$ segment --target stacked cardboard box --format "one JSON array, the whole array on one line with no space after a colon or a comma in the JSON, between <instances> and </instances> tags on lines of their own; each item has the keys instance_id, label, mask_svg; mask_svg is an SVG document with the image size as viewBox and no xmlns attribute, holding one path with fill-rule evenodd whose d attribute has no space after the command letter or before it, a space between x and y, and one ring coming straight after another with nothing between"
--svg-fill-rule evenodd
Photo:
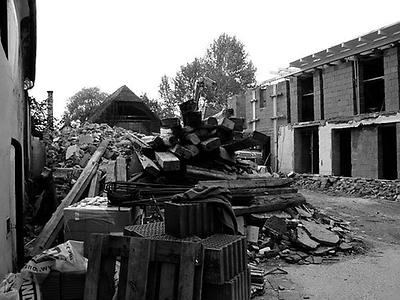
<instances>
[{"instance_id":1,"label":"stacked cardboard box","mask_svg":"<svg viewBox=\"0 0 400 300\"><path fill-rule=\"evenodd\" d=\"M98 201L95 202L96 198L85 199L75 204L64 209L64 236L65 240L70 240L87 241L91 233L122 233L125 226L132 224L135 220L138 212L135 208L110 206L101 197L97 197Z\"/></svg>"}]
</instances>

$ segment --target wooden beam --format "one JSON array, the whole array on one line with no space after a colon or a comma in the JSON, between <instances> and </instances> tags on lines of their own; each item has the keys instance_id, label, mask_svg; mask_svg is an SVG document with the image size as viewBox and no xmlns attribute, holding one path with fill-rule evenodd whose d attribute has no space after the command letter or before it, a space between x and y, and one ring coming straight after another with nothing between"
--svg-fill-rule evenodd
<instances>
[{"instance_id":1,"label":"wooden beam","mask_svg":"<svg viewBox=\"0 0 400 300\"><path fill-rule=\"evenodd\" d=\"M149 158L141 154L137 153L137 155L142 165L144 171L149 174L154 176L158 176L160 172L160 170L158 166Z\"/></svg>"},{"instance_id":2,"label":"wooden beam","mask_svg":"<svg viewBox=\"0 0 400 300\"><path fill-rule=\"evenodd\" d=\"M106 184L111 182L115 182L116 180L115 172L115 168L116 162L110 160L107 165L106 168L106 177L105 182Z\"/></svg>"},{"instance_id":3,"label":"wooden beam","mask_svg":"<svg viewBox=\"0 0 400 300\"><path fill-rule=\"evenodd\" d=\"M98 164L109 143L109 140L103 140L91 158L78 179L70 191L62 201L48 222L47 222L42 231L38 236L33 244L32 249L29 254L33 256L50 247L63 227L63 209L80 200L84 192L90 183L93 177L97 172Z\"/></svg>"},{"instance_id":4,"label":"wooden beam","mask_svg":"<svg viewBox=\"0 0 400 300\"><path fill-rule=\"evenodd\" d=\"M265 196L255 196L256 199L262 200L262 203L256 205L248 206L239 206L241 207L234 206L233 209L236 216L241 216L241 215L257 213L262 213L274 211L283 210L290 207L301 205L306 203L306 199L299 193L294 194L288 194Z\"/></svg>"},{"instance_id":5,"label":"wooden beam","mask_svg":"<svg viewBox=\"0 0 400 300\"><path fill-rule=\"evenodd\" d=\"M169 171L176 171L180 170L180 160L173 154L169 152L155 152L156 159L158 163L164 171L168 172Z\"/></svg>"},{"instance_id":6,"label":"wooden beam","mask_svg":"<svg viewBox=\"0 0 400 300\"><path fill-rule=\"evenodd\" d=\"M88 197L92 198L98 195L99 195L99 191L101 175L101 171L98 170L94 176L93 177L91 181L90 187L89 188Z\"/></svg>"},{"instance_id":7,"label":"wooden beam","mask_svg":"<svg viewBox=\"0 0 400 300\"><path fill-rule=\"evenodd\" d=\"M127 181L127 176L126 159L123 157L119 156L116 160L116 181Z\"/></svg>"},{"instance_id":8,"label":"wooden beam","mask_svg":"<svg viewBox=\"0 0 400 300\"><path fill-rule=\"evenodd\" d=\"M221 142L219 138L217 137L213 138L211 138L206 140L202 142L201 141L201 145L202 149L208 152L212 151L219 148L221 146Z\"/></svg>"},{"instance_id":9,"label":"wooden beam","mask_svg":"<svg viewBox=\"0 0 400 300\"><path fill-rule=\"evenodd\" d=\"M223 172L215 170L209 169L188 165L187 168L187 175L198 176L213 179L231 180L235 180L238 176L235 174L227 174Z\"/></svg>"},{"instance_id":10,"label":"wooden beam","mask_svg":"<svg viewBox=\"0 0 400 300\"><path fill-rule=\"evenodd\" d=\"M287 178L266 178L264 179L254 179L248 180L250 179L225 180L199 181L198 185L209 187L214 186L229 188L255 188L278 187L284 187L290 185L293 181L293 179Z\"/></svg>"}]
</instances>

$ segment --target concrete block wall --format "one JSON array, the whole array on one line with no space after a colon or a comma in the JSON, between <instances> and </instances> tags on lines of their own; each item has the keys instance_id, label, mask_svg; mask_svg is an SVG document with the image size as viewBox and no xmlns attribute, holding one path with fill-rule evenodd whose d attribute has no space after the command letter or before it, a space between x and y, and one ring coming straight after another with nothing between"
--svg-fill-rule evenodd
<instances>
[{"instance_id":1,"label":"concrete block wall","mask_svg":"<svg viewBox=\"0 0 400 300\"><path fill-rule=\"evenodd\" d=\"M256 130L265 134L269 136L272 136L273 130L273 123L271 118L273 115L273 101L271 97L269 97L273 94L272 88L273 90L272 86L267 86L266 89L265 93L266 101L264 107L260 107L260 94L261 90L259 87L257 90L257 98L258 100L256 104L256 118L260 119L256 123Z\"/></svg>"},{"instance_id":2,"label":"concrete block wall","mask_svg":"<svg viewBox=\"0 0 400 300\"><path fill-rule=\"evenodd\" d=\"M321 106L322 96L323 92L321 91L320 76L321 70L316 70L313 74L313 79L314 99L314 120L319 120L323 119L321 117L322 112L321 111Z\"/></svg>"},{"instance_id":3,"label":"concrete block wall","mask_svg":"<svg viewBox=\"0 0 400 300\"><path fill-rule=\"evenodd\" d=\"M350 116L354 115L353 90L353 72L351 62L346 62L338 65L329 67L323 70L322 79L323 77L324 99L324 117L328 120L332 118L344 116Z\"/></svg>"},{"instance_id":4,"label":"concrete block wall","mask_svg":"<svg viewBox=\"0 0 400 300\"><path fill-rule=\"evenodd\" d=\"M290 80L290 96L291 116L291 122L293 123L297 123L298 121L298 108L299 96L299 92L298 90L299 86L298 81L299 83L299 78L297 77L291 77Z\"/></svg>"},{"instance_id":5,"label":"concrete block wall","mask_svg":"<svg viewBox=\"0 0 400 300\"><path fill-rule=\"evenodd\" d=\"M385 96L385 111L398 111L400 108L400 96L399 92L400 86L399 76L400 72L399 68L400 52L398 47L394 47L384 51L383 57L384 61L384 74Z\"/></svg>"},{"instance_id":6,"label":"concrete block wall","mask_svg":"<svg viewBox=\"0 0 400 300\"><path fill-rule=\"evenodd\" d=\"M253 99L253 91L251 88L249 91L248 89L244 95L245 98L244 102L245 100L246 121L246 125L248 129L252 129L252 123L249 122L253 119L252 110L252 104L251 100Z\"/></svg>"},{"instance_id":7,"label":"concrete block wall","mask_svg":"<svg viewBox=\"0 0 400 300\"><path fill-rule=\"evenodd\" d=\"M351 141L352 153L351 157L352 165L352 176L355 177L378 178L378 128L375 126L366 126L359 128L353 128L351 132Z\"/></svg>"}]
</instances>

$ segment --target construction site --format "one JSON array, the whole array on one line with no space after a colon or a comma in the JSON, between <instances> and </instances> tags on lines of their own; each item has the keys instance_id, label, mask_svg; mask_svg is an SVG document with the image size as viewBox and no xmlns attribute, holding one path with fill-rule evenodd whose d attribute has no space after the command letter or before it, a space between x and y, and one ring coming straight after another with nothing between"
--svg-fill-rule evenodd
<instances>
[{"instance_id":1,"label":"construction site","mask_svg":"<svg viewBox=\"0 0 400 300\"><path fill-rule=\"evenodd\" d=\"M247 87L245 91L228 97L224 107L211 106L210 91L222 89L218 76L198 76L192 83L189 99L182 99L173 108L175 115L165 118L126 85L122 84L91 110L85 121L55 122L53 105L58 90L48 90L44 103L45 126L37 129L33 118L36 100L30 94L36 79L37 25L36 0L7 0L0 3L0 98L3 104L0 114L0 231L0 300L39 299L47 300L136 299L180 300L315 299L398 299L400 292L400 131L400 23L388 25L291 62L274 77Z\"/></svg>"}]
</instances>

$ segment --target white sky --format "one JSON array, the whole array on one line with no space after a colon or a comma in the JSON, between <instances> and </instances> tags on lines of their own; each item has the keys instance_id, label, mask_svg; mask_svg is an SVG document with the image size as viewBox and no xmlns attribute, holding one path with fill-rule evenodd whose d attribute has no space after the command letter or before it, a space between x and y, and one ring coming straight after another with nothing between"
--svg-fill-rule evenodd
<instances>
[{"instance_id":1,"label":"white sky","mask_svg":"<svg viewBox=\"0 0 400 300\"><path fill-rule=\"evenodd\" d=\"M125 84L138 95L145 92L153 98L158 98L158 87L162 74L172 76L178 71L180 66L204 54L207 46L223 32L237 36L245 45L251 59L257 68L257 80L262 81L270 77L270 72L288 66L290 62L387 25L400 21L400 0L365 1L339 0L332 1L314 0L273 1L203 0L197 1L181 0L37 0L38 34L36 77L35 87L31 94L38 99L46 98L46 90L53 90L55 103L54 108L56 116L61 116L67 99L83 87L98 86L101 90L110 93Z\"/></svg>"}]
</instances>

